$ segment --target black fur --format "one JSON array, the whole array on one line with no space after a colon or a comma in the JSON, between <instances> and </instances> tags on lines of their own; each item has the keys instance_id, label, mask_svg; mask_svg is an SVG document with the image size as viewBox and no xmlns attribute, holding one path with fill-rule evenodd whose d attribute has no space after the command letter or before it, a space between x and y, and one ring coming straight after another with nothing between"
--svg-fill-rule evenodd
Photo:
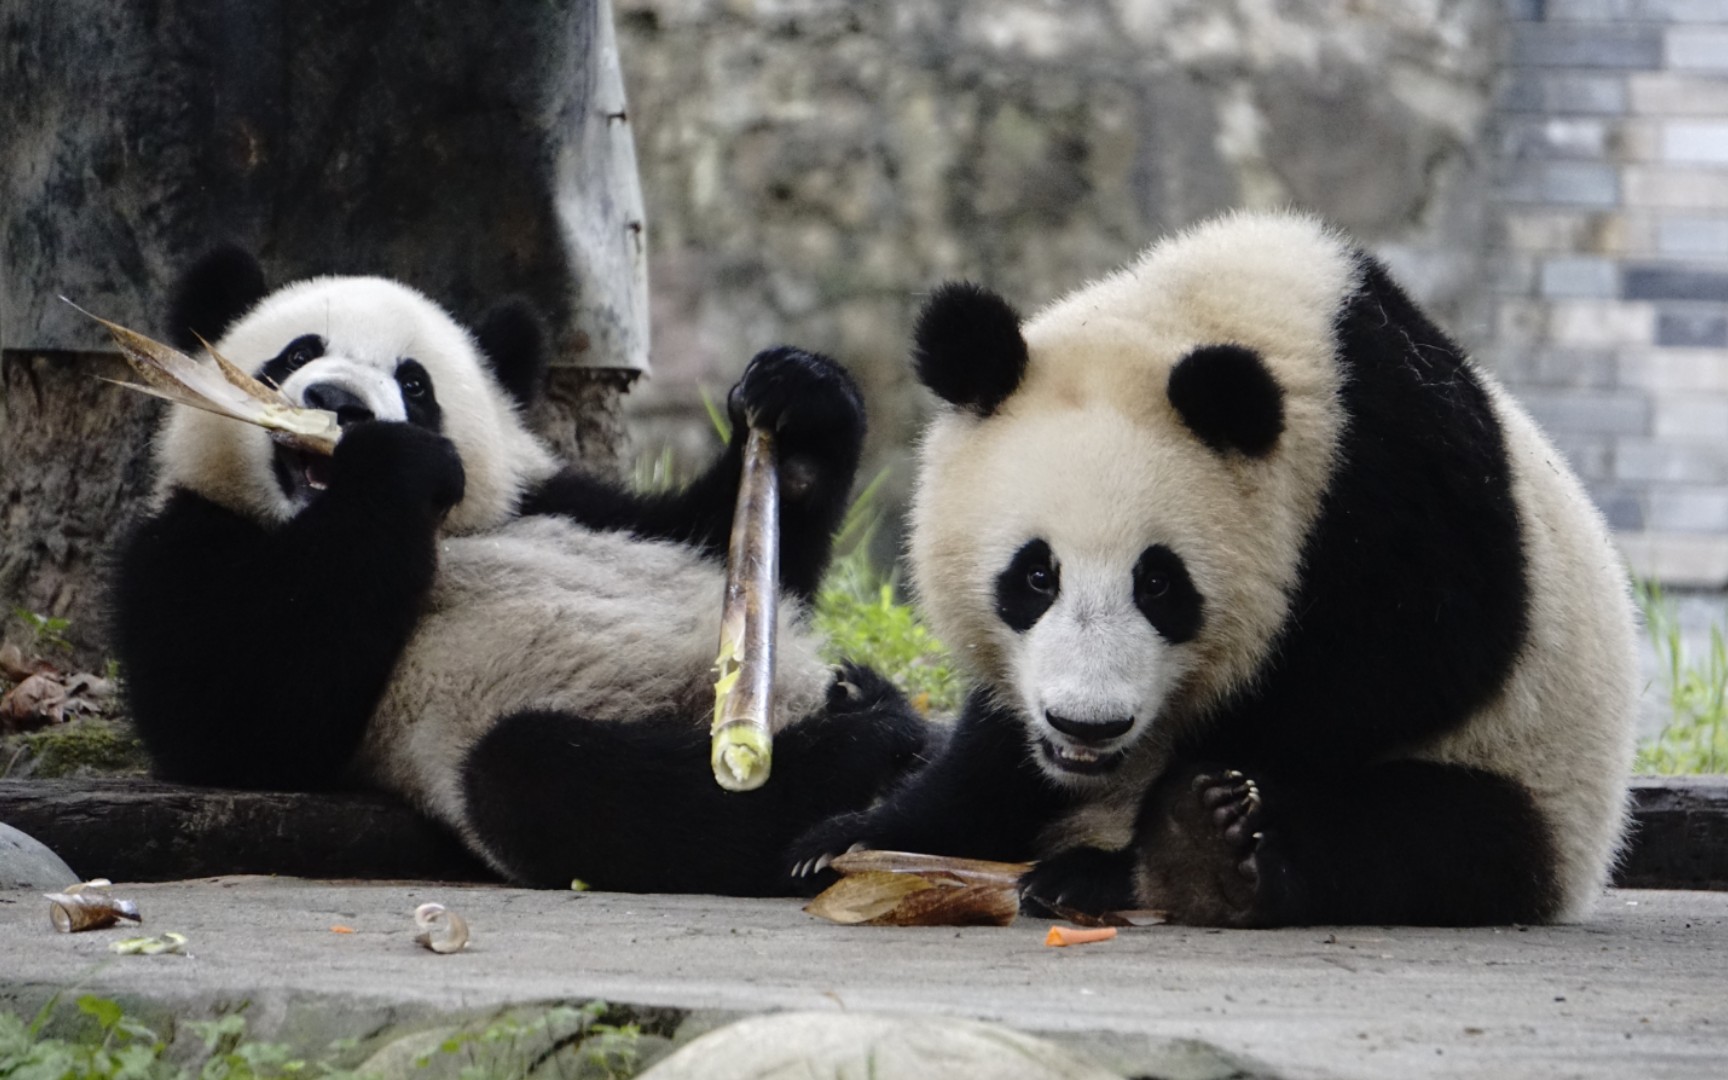
<instances>
[{"instance_id":1,"label":"black fur","mask_svg":"<svg viewBox=\"0 0 1728 1080\"><path fill-rule=\"evenodd\" d=\"M549 360L544 327L534 309L524 302L508 301L495 307L484 316L475 329L475 337L499 383L519 406L528 407L538 400L544 385Z\"/></svg>"},{"instance_id":2,"label":"black fur","mask_svg":"<svg viewBox=\"0 0 1728 1080\"><path fill-rule=\"evenodd\" d=\"M1302 553L1304 568L1288 620L1259 676L1178 743L1174 764L1146 798L1134 844L1127 852L1076 851L1042 863L1024 882L1030 904L1110 905L1131 894L1137 905L1168 908L1181 920L1229 925L1354 922L1467 924L1541 920L1557 906L1552 840L1528 792L1511 778L1456 766L1389 759L1418 742L1455 729L1500 691L1525 645L1528 597L1522 529L1502 433L1485 390L1458 348L1426 319L1370 258L1362 256L1363 285L1336 315L1344 425L1334 471ZM840 850L859 839L957 855L1025 859L1063 801L1037 797L1022 722L1010 713L990 714L975 696L954 738L955 747L969 746L986 717L1004 728L984 766L943 756L874 811L821 826L794 850L793 866L814 850ZM1282 395L1254 353L1212 346L1183 360L1169 387L1185 423L1214 450L1267 454L1282 434Z\"/></svg>"},{"instance_id":3,"label":"black fur","mask_svg":"<svg viewBox=\"0 0 1728 1080\"><path fill-rule=\"evenodd\" d=\"M305 334L293 339L274 357L265 363L258 371L258 378L265 383L278 388L296 371L307 363L324 355L327 350L327 342L319 334ZM212 344L217 339L211 337Z\"/></svg>"},{"instance_id":4,"label":"black fur","mask_svg":"<svg viewBox=\"0 0 1728 1080\"><path fill-rule=\"evenodd\" d=\"M869 810L839 815L800 836L790 849L786 865L790 869L824 855L838 855L859 841L874 849L908 851L1010 861L1028 859L1040 830L1075 802L1072 794L1051 782L1032 760L1024 725L1015 711L994 704L988 691L980 689L969 697L953 731L928 765L911 776L882 803ZM826 871L793 880L805 892L831 882L835 875Z\"/></svg>"},{"instance_id":5,"label":"black fur","mask_svg":"<svg viewBox=\"0 0 1728 1080\"><path fill-rule=\"evenodd\" d=\"M418 362L405 357L396 369L412 423L367 420L351 407L322 489L285 523L267 526L181 490L132 534L120 554L114 586L115 640L135 720L161 776L185 782L287 790L347 783L352 758L421 615L436 573L439 522L463 494L464 472L452 443L436 433L441 407ZM462 767L474 829L517 879L562 888L578 876L602 887L760 893L786 889L779 856L791 836L831 813L861 808L923 753L929 730L894 688L867 670L850 668L835 680L824 708L779 734L774 779L757 793L727 794L711 779L705 716L647 716L638 723L597 724L569 714L534 712L499 718ZM851 379L833 362L785 348L757 357L732 401L735 424L750 419L778 433L786 511L782 540L789 587L809 595L821 573L856 467L865 418ZM568 478L533 496L538 508L719 553L729 529L738 481L741 436L691 492L646 499ZM279 379L324 348L321 338L307 334L271 362ZM522 352L495 334L489 340L500 355Z\"/></svg>"},{"instance_id":6,"label":"black fur","mask_svg":"<svg viewBox=\"0 0 1728 1080\"><path fill-rule=\"evenodd\" d=\"M1253 458L1271 453L1283 431L1283 392L1257 353L1241 346L1223 344L1200 347L1187 354L1171 369L1166 394L1186 425L1213 450L1223 453L1235 450Z\"/></svg>"},{"instance_id":7,"label":"black fur","mask_svg":"<svg viewBox=\"0 0 1728 1080\"><path fill-rule=\"evenodd\" d=\"M939 287L921 309L914 331L913 363L918 380L944 400L983 417L991 415L1018 387L1028 362L1027 346L1020 332L1020 316L1005 299L983 287L969 282L952 282Z\"/></svg>"},{"instance_id":8,"label":"black fur","mask_svg":"<svg viewBox=\"0 0 1728 1080\"><path fill-rule=\"evenodd\" d=\"M1040 538L1027 542L1018 550L998 576L995 585L996 613L1003 623L1020 634L1029 630L1053 604L1060 590L1060 577L1049 545Z\"/></svg>"},{"instance_id":9,"label":"black fur","mask_svg":"<svg viewBox=\"0 0 1728 1080\"><path fill-rule=\"evenodd\" d=\"M853 668L835 686L827 710L790 726L775 739L773 776L765 786L748 793L726 792L711 778L708 732L685 716L663 716L625 723L598 723L563 712L528 712L505 718L476 745L464 768L464 791L470 818L484 845L506 864L511 879L540 887L567 888L574 877L600 889L636 892L715 892L731 895L777 895L790 891L779 856L798 830L828 815L865 806L880 789L911 768L924 749L930 728L889 684L869 671Z\"/></svg>"},{"instance_id":10,"label":"black fur","mask_svg":"<svg viewBox=\"0 0 1728 1080\"><path fill-rule=\"evenodd\" d=\"M1554 888L1555 852L1527 790L1502 776L1454 765L1404 760L1364 767L1342 778L1319 778L1301 771L1227 771L1217 765L1175 769L1149 794L1137 836L1142 892L1137 902L1169 911L1173 921L1214 925L1259 926L1365 922L1420 925L1475 925L1541 921L1553 915L1559 901Z\"/></svg>"},{"instance_id":11,"label":"black fur","mask_svg":"<svg viewBox=\"0 0 1728 1080\"><path fill-rule=\"evenodd\" d=\"M1204 619L1204 599L1195 586L1182 558L1170 548L1163 545L1154 545L1143 552L1133 568L1132 581L1136 605L1163 638L1175 645L1189 641L1198 635Z\"/></svg>"},{"instance_id":12,"label":"black fur","mask_svg":"<svg viewBox=\"0 0 1728 1080\"><path fill-rule=\"evenodd\" d=\"M180 280L172 293L169 308L167 334L170 343L187 352L195 352L201 348L199 337L212 344L219 340L230 326L268 293L261 267L251 254L236 246L229 245L216 248L201 258Z\"/></svg>"},{"instance_id":13,"label":"black fur","mask_svg":"<svg viewBox=\"0 0 1728 1080\"><path fill-rule=\"evenodd\" d=\"M640 494L606 480L569 469L525 497L523 514L562 514L595 529L627 531L639 537L687 542L718 558L724 558L735 507L747 426L751 421L775 433L781 476L780 572L783 586L798 597L812 598L829 559L833 533L842 520L862 449L865 421L862 400L848 373L831 359L785 347L761 353L751 361L728 400L733 436L720 458L684 490L666 494Z\"/></svg>"},{"instance_id":14,"label":"black fur","mask_svg":"<svg viewBox=\"0 0 1728 1080\"><path fill-rule=\"evenodd\" d=\"M134 721L162 777L181 782L282 789L328 787L338 783L418 616L435 568L435 535L441 518L464 490L461 464L448 440L410 425L372 422L346 432L333 458L329 490L280 528L268 528L187 492L179 492L128 539L120 554L115 581L115 644Z\"/></svg>"}]
</instances>

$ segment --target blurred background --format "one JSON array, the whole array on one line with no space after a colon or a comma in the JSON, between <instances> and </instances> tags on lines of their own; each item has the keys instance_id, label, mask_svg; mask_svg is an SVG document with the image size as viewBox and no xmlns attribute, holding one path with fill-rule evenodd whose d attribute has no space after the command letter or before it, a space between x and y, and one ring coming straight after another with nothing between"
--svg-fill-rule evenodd
<instances>
[{"instance_id":1,"label":"blurred background","mask_svg":"<svg viewBox=\"0 0 1728 1080\"><path fill-rule=\"evenodd\" d=\"M925 291L951 276L985 281L1027 311L1127 261L1158 236L1229 207L1299 206L1330 218L1379 253L1433 315L1528 404L1591 488L1637 573L1688 589L1719 590L1728 580L1728 0L709 0L613 0L648 224L652 375L625 399L638 455L669 445L693 461L712 443L699 395L721 392L755 350L783 340L836 355L863 377L873 418L871 462L887 469L890 506L911 479L911 445L926 403L904 364L911 319Z\"/></svg>"}]
</instances>

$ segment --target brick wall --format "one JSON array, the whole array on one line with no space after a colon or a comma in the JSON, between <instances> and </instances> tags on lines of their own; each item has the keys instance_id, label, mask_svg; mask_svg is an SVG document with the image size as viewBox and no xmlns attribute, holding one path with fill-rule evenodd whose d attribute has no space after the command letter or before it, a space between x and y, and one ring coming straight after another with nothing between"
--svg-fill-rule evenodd
<instances>
[{"instance_id":1,"label":"brick wall","mask_svg":"<svg viewBox=\"0 0 1728 1080\"><path fill-rule=\"evenodd\" d=\"M1512 34L1494 141L1488 148L1497 160L1498 228L1493 231L1496 316L1481 357L1502 374L1572 461L1613 525L1636 572L1677 584L1718 587L1728 582L1728 0L1509 0Z\"/></svg>"}]
</instances>

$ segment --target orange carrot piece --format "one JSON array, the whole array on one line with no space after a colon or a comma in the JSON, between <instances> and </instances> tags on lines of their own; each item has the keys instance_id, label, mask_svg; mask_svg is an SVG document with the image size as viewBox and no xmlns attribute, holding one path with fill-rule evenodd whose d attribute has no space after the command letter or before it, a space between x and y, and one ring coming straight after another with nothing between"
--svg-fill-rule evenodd
<instances>
[{"instance_id":1,"label":"orange carrot piece","mask_svg":"<svg viewBox=\"0 0 1728 1080\"><path fill-rule=\"evenodd\" d=\"M1061 947L1109 940L1117 937L1117 927L1077 928L1052 926L1045 939L1046 946Z\"/></svg>"},{"instance_id":2,"label":"orange carrot piece","mask_svg":"<svg viewBox=\"0 0 1728 1080\"><path fill-rule=\"evenodd\" d=\"M329 928L330 932L338 934L352 934L356 933L355 929L344 925L333 925Z\"/></svg>"}]
</instances>

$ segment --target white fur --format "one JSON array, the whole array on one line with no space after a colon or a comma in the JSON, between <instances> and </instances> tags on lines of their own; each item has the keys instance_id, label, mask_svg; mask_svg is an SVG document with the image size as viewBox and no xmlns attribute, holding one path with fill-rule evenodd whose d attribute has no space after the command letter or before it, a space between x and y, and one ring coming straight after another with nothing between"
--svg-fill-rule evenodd
<instances>
[{"instance_id":1,"label":"white fur","mask_svg":"<svg viewBox=\"0 0 1728 1080\"><path fill-rule=\"evenodd\" d=\"M1245 214L1221 219L1157 246L1132 266L1048 306L1023 327L1031 360L1020 388L988 419L953 407L940 412L924 437L910 544L913 579L934 627L979 678L1027 715L1029 736L1048 733L1040 713L1054 699L1116 710L1131 702L1139 722L1125 742L1147 738L1164 745L1185 725L1205 724L1208 709L1261 670L1300 579L1299 554L1335 463L1343 422L1333 319L1361 282L1348 243L1305 216ZM1531 590L1529 639L1501 696L1452 735L1409 750L1410 756L1482 766L1515 778L1529 788L1556 841L1564 917L1576 916L1603 882L1623 828L1635 689L1633 622L1625 574L1601 519L1562 460L1505 392L1480 372L1503 428L1524 532ZM1215 454L1187 430L1165 396L1169 371L1193 346L1233 342L1258 352L1284 391L1285 430L1275 450L1263 458ZM1131 566L1155 542L1180 552L1206 605L1202 630L1192 642L1150 649L1125 608ZM1020 545L1033 536L1047 539L1061 561L1062 593L1074 592L1027 635L1017 635L995 615L994 579ZM1093 834L1120 833L1119 813L1082 815ZM1147 748L1140 767L1157 771L1160 750Z\"/></svg>"},{"instance_id":2,"label":"white fur","mask_svg":"<svg viewBox=\"0 0 1728 1080\"><path fill-rule=\"evenodd\" d=\"M512 514L522 489L556 471L553 456L521 423L512 404L481 360L474 339L437 304L405 285L382 278L320 277L290 285L266 297L213 345L219 354L254 375L294 339L313 332L327 338L326 356L283 383L293 400L312 378L312 368L346 374L371 400L390 397L384 385L402 358L416 359L427 369L443 413L444 434L454 443L465 465L465 498L446 516L445 533L472 533L499 525ZM177 405L157 441L158 493L182 486L232 510L264 522L284 522L298 510L279 487L272 472L273 444L261 428ZM385 419L403 416L399 395L390 411L379 411Z\"/></svg>"},{"instance_id":3,"label":"white fur","mask_svg":"<svg viewBox=\"0 0 1728 1080\"><path fill-rule=\"evenodd\" d=\"M712 684L724 587L724 568L685 545L642 541L620 533L594 532L560 517L521 518L489 534L446 539L440 548L441 569L425 613L400 661L361 750L360 767L373 783L404 796L457 829L465 827L459 768L470 747L502 716L526 709L562 710L598 721L621 721L670 712L704 725L714 703ZM799 620L802 604L782 598L772 725L777 731L821 706L831 672L817 656L815 640Z\"/></svg>"}]
</instances>

